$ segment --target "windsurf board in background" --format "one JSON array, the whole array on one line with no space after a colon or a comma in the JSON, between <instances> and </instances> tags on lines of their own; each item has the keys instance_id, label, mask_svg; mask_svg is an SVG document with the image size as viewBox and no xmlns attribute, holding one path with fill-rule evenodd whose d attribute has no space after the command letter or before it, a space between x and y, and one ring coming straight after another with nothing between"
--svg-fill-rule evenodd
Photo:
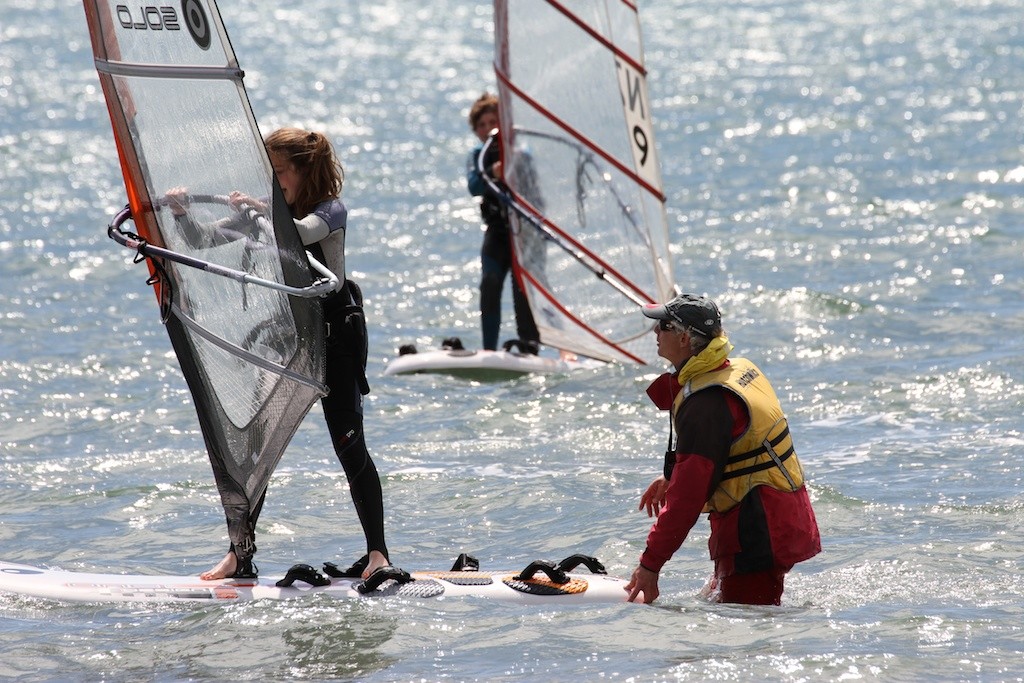
<instances>
[{"instance_id":1,"label":"windsurf board in background","mask_svg":"<svg viewBox=\"0 0 1024 683\"><path fill-rule=\"evenodd\" d=\"M389 363L384 372L384 376L408 374L444 374L470 380L483 381L498 381L512 379L531 374L559 374L587 368L600 367L603 363L584 358L569 358L553 357L504 351L489 351L443 348L435 350L403 354Z\"/></svg>"}]
</instances>

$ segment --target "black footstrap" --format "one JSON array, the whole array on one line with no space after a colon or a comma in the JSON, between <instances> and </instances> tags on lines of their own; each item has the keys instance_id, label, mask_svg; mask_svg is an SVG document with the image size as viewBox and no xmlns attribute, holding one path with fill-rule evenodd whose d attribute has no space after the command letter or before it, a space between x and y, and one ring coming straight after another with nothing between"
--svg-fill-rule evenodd
<instances>
[{"instance_id":1,"label":"black footstrap","mask_svg":"<svg viewBox=\"0 0 1024 683\"><path fill-rule=\"evenodd\" d=\"M513 352L513 349L518 349L518 353L525 355L538 355L539 351L539 345L538 341L518 339L510 339L505 342L502 347L505 352Z\"/></svg>"},{"instance_id":2,"label":"black footstrap","mask_svg":"<svg viewBox=\"0 0 1024 683\"><path fill-rule=\"evenodd\" d=\"M448 350L461 351L466 349L459 337L451 337L443 340L441 346L442 350Z\"/></svg>"},{"instance_id":3,"label":"black footstrap","mask_svg":"<svg viewBox=\"0 0 1024 683\"><path fill-rule=\"evenodd\" d=\"M367 594L379 588L385 581L392 580L399 584L404 584L414 581L409 573L397 567L389 566L385 566L377 569L365 580L354 585L355 589L362 594Z\"/></svg>"},{"instance_id":4,"label":"black footstrap","mask_svg":"<svg viewBox=\"0 0 1024 683\"><path fill-rule=\"evenodd\" d=\"M450 571L455 572L461 571L474 572L479 571L480 564L478 559L466 553L461 553L456 560Z\"/></svg>"},{"instance_id":5,"label":"black footstrap","mask_svg":"<svg viewBox=\"0 0 1024 683\"><path fill-rule=\"evenodd\" d=\"M235 572L227 578L236 579L254 579L258 577L258 567L253 563L252 558L247 558L243 559L238 559Z\"/></svg>"},{"instance_id":6,"label":"black footstrap","mask_svg":"<svg viewBox=\"0 0 1024 683\"><path fill-rule=\"evenodd\" d=\"M558 568L565 572L570 572L581 564L585 565L592 573L606 575L607 571L603 564L595 557L582 554L574 554L564 559L558 564Z\"/></svg>"},{"instance_id":7,"label":"black footstrap","mask_svg":"<svg viewBox=\"0 0 1024 683\"><path fill-rule=\"evenodd\" d=\"M226 578L233 579L255 579L258 575L258 568L253 561L253 555L257 549L254 543L249 542L248 546L244 557L239 554L239 550L232 542L229 546L229 552L234 553L236 558L236 569L234 573Z\"/></svg>"},{"instance_id":8,"label":"black footstrap","mask_svg":"<svg viewBox=\"0 0 1024 683\"><path fill-rule=\"evenodd\" d=\"M360 578L367 567L369 562L369 555L364 555L347 569L342 570L334 562L327 562L323 564L323 572L329 576L336 578Z\"/></svg>"},{"instance_id":9,"label":"black footstrap","mask_svg":"<svg viewBox=\"0 0 1024 683\"><path fill-rule=\"evenodd\" d=\"M518 575L515 578L522 581L527 581L533 578L537 572L542 572L547 575L548 579L554 583L559 584L564 584L570 581L564 570L555 565L553 562L545 560L538 560L533 562L529 565Z\"/></svg>"},{"instance_id":10,"label":"black footstrap","mask_svg":"<svg viewBox=\"0 0 1024 683\"><path fill-rule=\"evenodd\" d=\"M331 580L322 574L309 564L296 564L291 567L283 578L276 582L276 586L281 587L290 587L296 580L302 581L312 586L325 586L331 584Z\"/></svg>"}]
</instances>

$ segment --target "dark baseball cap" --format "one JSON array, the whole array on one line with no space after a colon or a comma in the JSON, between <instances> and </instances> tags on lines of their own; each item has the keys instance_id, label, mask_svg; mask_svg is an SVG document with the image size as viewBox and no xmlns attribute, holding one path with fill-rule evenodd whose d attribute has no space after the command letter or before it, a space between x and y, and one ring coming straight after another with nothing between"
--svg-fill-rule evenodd
<instances>
[{"instance_id":1,"label":"dark baseball cap","mask_svg":"<svg viewBox=\"0 0 1024 683\"><path fill-rule=\"evenodd\" d=\"M647 304L642 310L643 314L652 319L672 321L685 328L691 328L702 335L710 338L718 335L721 331L721 316L717 305L710 299L704 296L693 294L681 294L667 303L661 304Z\"/></svg>"}]
</instances>

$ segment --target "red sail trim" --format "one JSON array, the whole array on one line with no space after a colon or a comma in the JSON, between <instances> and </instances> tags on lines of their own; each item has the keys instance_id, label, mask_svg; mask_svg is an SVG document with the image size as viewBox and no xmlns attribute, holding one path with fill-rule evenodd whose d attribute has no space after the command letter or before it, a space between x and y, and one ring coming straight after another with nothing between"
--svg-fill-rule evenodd
<instances>
[{"instance_id":1,"label":"red sail trim","mask_svg":"<svg viewBox=\"0 0 1024 683\"><path fill-rule=\"evenodd\" d=\"M619 58L626 62L632 67L646 77L646 71L644 66L622 51L613 43L606 38L584 21L556 0L547 0L548 4L558 11L598 42L611 51ZM631 5L627 2L626 4L635 12L637 11L636 7Z\"/></svg>"},{"instance_id":2,"label":"red sail trim","mask_svg":"<svg viewBox=\"0 0 1024 683\"><path fill-rule=\"evenodd\" d=\"M118 88L113 76L99 71L98 75L104 96L132 218L141 237L155 246L164 246L163 240L155 225L151 202L141 167L132 147L128 118L134 117L136 110L130 91ZM90 30L90 38L96 60L107 62L121 60L121 52L109 6L83 2L88 25L99 27L96 31ZM162 300L162 279L153 278L153 287L158 301ZM145 259L151 277L157 273L150 259Z\"/></svg>"},{"instance_id":3,"label":"red sail trim","mask_svg":"<svg viewBox=\"0 0 1024 683\"><path fill-rule=\"evenodd\" d=\"M520 99L525 102L580 143L606 161L647 191L661 202L665 202L665 195L657 188L649 183L635 172L615 158L591 140L578 131L516 86L512 82L505 72L495 62L495 72L500 82Z\"/></svg>"},{"instance_id":4,"label":"red sail trim","mask_svg":"<svg viewBox=\"0 0 1024 683\"><path fill-rule=\"evenodd\" d=\"M647 303L657 303L650 295L629 279L625 277L614 268L547 218L535 207L513 190L509 189L516 203L529 210L535 219L554 233L563 241L573 246L588 257L608 275L613 276L615 280L635 293Z\"/></svg>"},{"instance_id":5,"label":"red sail trim","mask_svg":"<svg viewBox=\"0 0 1024 683\"><path fill-rule=\"evenodd\" d=\"M164 242L160 233L156 226L150 196L147 190L142 170L131 143L131 135L124 111L124 107L133 107L129 93L119 93L112 76L100 72L99 77L106 99L116 150L133 221L140 236L148 242L156 246L164 246ZM153 288L158 302L163 300L163 279L154 277L157 272L151 259L146 258L146 264L150 275ZM119 102L121 106L114 106L114 101ZM121 95L128 97L127 103Z\"/></svg>"},{"instance_id":6,"label":"red sail trim","mask_svg":"<svg viewBox=\"0 0 1024 683\"><path fill-rule=\"evenodd\" d=\"M630 360L642 365L646 365L646 361L623 348L618 344L608 339L603 335L585 323L566 308L531 274L520 266L516 258L514 264L514 272L520 280L520 289L526 291L522 286L522 280L528 281L552 305L580 328L605 345L613 349Z\"/></svg>"}]
</instances>

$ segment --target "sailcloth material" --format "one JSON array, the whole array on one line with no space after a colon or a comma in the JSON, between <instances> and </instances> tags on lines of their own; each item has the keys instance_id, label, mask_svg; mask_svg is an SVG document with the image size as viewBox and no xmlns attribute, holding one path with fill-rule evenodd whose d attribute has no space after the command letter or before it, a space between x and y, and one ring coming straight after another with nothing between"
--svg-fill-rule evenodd
<instances>
[{"instance_id":1,"label":"sailcloth material","mask_svg":"<svg viewBox=\"0 0 1024 683\"><path fill-rule=\"evenodd\" d=\"M599 359L647 363L657 358L650 322L636 313L638 305L669 300L673 293L664 198L644 63L640 26L635 3L622 0L495 0L496 71L501 105L501 140L506 182L518 210L513 212L515 273L530 302L544 344Z\"/></svg>"},{"instance_id":2,"label":"sailcloth material","mask_svg":"<svg viewBox=\"0 0 1024 683\"><path fill-rule=\"evenodd\" d=\"M265 281L303 288L312 282L311 268L277 184L245 92L240 69L214 0L189 0L161 5L126 4L109 0L84 0L96 66L110 115L133 220L142 242L203 262L250 273ZM233 543L249 537L247 523L295 430L312 404L324 394L324 330L320 302L227 278L168 259L149 258L154 287L170 339L194 399L205 443L227 516ZM226 200L233 190L265 200L266 210L238 212ZM187 212L176 216L165 196L182 188L188 193Z\"/></svg>"}]
</instances>

